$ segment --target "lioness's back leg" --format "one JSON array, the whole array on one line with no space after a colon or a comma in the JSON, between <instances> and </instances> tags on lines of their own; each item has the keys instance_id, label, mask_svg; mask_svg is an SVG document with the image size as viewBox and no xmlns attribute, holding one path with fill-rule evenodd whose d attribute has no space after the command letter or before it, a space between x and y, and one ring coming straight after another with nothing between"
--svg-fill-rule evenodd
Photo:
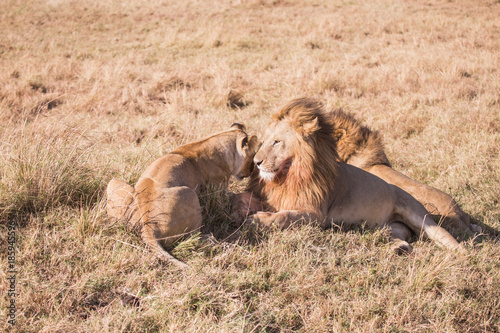
<instances>
[{"instance_id":1,"label":"lioness's back leg","mask_svg":"<svg viewBox=\"0 0 500 333\"><path fill-rule=\"evenodd\" d=\"M397 186L412 195L418 201L432 214L437 214L446 217L445 222L449 223L448 225L458 231L464 231L469 234L473 233L477 230L471 224L468 216L460 208L454 199L447 194L437 189L413 180L393 169L384 165L377 165L365 170L381 178L390 184Z\"/></svg>"},{"instance_id":2,"label":"lioness's back leg","mask_svg":"<svg viewBox=\"0 0 500 333\"><path fill-rule=\"evenodd\" d=\"M140 180L136 186L137 201L140 208L142 223L143 224L141 236L144 242L154 251L158 254L161 259L174 264L179 267L184 267L187 265L180 261L167 252L159 242L163 242L167 247L184 235L194 231L201 227L202 222L201 209L197 195L191 188L184 186L179 187L158 189L154 181L148 178Z\"/></svg>"},{"instance_id":3,"label":"lioness's back leg","mask_svg":"<svg viewBox=\"0 0 500 333\"><path fill-rule=\"evenodd\" d=\"M123 180L114 178L108 183L106 192L107 196L107 203L106 207L108 215L114 218L119 219L123 218L128 219L133 211L136 207L134 200L135 191L133 187L128 184Z\"/></svg>"}]
</instances>

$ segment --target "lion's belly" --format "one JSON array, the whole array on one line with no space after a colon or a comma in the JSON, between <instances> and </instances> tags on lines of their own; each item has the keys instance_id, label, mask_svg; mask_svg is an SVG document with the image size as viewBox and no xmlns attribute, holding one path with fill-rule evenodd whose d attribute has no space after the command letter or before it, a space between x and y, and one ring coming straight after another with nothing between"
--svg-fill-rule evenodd
<instances>
[{"instance_id":1,"label":"lion's belly","mask_svg":"<svg viewBox=\"0 0 500 333\"><path fill-rule=\"evenodd\" d=\"M372 228L383 226L389 222L393 213L393 205L387 205L382 203L377 205L369 204L370 205L351 206L351 205L335 207L328 215L328 221L337 225L344 225L348 226L365 224L369 227L374 227Z\"/></svg>"}]
</instances>

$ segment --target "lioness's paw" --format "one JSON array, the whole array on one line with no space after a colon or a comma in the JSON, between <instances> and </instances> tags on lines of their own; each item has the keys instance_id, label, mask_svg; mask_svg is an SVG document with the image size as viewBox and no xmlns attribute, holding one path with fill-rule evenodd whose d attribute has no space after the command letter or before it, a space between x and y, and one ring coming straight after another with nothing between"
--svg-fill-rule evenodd
<instances>
[{"instance_id":1,"label":"lioness's paw","mask_svg":"<svg viewBox=\"0 0 500 333\"><path fill-rule=\"evenodd\" d=\"M234 194L234 192L231 198L232 200L232 215L235 220L239 222L243 221L254 214L263 209L262 207L262 203L251 194L253 193L242 193Z\"/></svg>"}]
</instances>

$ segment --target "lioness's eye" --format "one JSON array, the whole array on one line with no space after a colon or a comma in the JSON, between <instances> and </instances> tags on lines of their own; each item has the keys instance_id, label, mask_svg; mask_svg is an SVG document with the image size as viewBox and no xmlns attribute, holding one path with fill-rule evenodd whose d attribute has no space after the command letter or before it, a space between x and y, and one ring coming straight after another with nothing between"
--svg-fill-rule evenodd
<instances>
[{"instance_id":1,"label":"lioness's eye","mask_svg":"<svg viewBox=\"0 0 500 333\"><path fill-rule=\"evenodd\" d=\"M273 146L275 146L281 142L282 141L276 140L273 142Z\"/></svg>"}]
</instances>

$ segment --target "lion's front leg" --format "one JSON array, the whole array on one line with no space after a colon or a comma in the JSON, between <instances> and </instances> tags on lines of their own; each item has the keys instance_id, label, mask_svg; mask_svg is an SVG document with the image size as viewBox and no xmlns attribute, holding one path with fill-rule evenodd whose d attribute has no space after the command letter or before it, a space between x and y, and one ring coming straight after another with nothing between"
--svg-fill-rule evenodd
<instances>
[{"instance_id":1,"label":"lion's front leg","mask_svg":"<svg viewBox=\"0 0 500 333\"><path fill-rule=\"evenodd\" d=\"M255 223L260 226L269 227L277 227L281 229L285 229L294 226L298 226L306 224L310 224L321 225L321 221L319 216L314 213L304 211L290 210L280 211L275 213L265 212L259 212L253 215L250 221Z\"/></svg>"},{"instance_id":2,"label":"lion's front leg","mask_svg":"<svg viewBox=\"0 0 500 333\"><path fill-rule=\"evenodd\" d=\"M251 192L247 192L243 193L233 194L232 199L232 213L234 218L239 221L243 221L252 215L260 211L265 211L269 210L266 203L260 199Z\"/></svg>"}]
</instances>

